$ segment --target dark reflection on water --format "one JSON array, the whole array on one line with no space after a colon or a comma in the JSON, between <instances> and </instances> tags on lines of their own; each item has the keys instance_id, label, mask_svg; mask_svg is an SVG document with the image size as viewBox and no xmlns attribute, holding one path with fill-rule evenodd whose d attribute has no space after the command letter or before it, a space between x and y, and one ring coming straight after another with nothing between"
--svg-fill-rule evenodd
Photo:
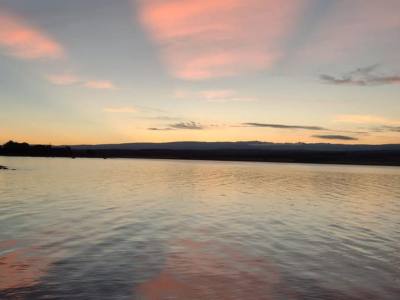
<instances>
[{"instance_id":1,"label":"dark reflection on water","mask_svg":"<svg viewBox=\"0 0 400 300\"><path fill-rule=\"evenodd\" d=\"M331 300L400 299L400 218L400 168L367 167L171 161L14 158L0 157L0 164L9 165L18 171L0 173L0 299L290 299L326 299Z\"/></svg>"}]
</instances>

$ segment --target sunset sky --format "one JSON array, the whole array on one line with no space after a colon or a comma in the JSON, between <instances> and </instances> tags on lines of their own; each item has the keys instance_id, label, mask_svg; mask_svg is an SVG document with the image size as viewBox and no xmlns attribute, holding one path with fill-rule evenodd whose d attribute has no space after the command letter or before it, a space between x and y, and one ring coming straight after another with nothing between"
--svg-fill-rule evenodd
<instances>
[{"instance_id":1,"label":"sunset sky","mask_svg":"<svg viewBox=\"0 0 400 300\"><path fill-rule=\"evenodd\" d=\"M400 0L390 0L177 0L0 0L0 144L10 140L57 144L184 141L247 141L356 143L369 144L400 143Z\"/></svg>"}]
</instances>

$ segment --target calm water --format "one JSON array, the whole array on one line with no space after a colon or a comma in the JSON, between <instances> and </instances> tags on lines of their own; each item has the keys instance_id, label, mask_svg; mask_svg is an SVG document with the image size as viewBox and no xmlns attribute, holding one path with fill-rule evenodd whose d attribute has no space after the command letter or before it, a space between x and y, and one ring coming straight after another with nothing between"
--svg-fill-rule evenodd
<instances>
[{"instance_id":1,"label":"calm water","mask_svg":"<svg viewBox=\"0 0 400 300\"><path fill-rule=\"evenodd\" d=\"M206 162L163 160L12 158L0 157L0 164L18 169L14 171L0 171L0 299L269 299L400 299L400 168L224 162Z\"/></svg>"}]
</instances>

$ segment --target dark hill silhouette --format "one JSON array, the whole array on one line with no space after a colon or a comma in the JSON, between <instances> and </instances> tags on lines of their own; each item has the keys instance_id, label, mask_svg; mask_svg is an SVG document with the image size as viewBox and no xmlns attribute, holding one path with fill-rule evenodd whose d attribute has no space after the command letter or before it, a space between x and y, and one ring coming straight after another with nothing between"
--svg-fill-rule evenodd
<instances>
[{"instance_id":1,"label":"dark hill silhouette","mask_svg":"<svg viewBox=\"0 0 400 300\"><path fill-rule=\"evenodd\" d=\"M183 142L161 143L135 143L67 146L31 145L24 143L18 143L10 141L0 148L0 155L23 156L66 157L115 158L142 158L175 159L217 160L230 161L253 161L276 162L311 163L341 164L384 165L400 166L400 144L374 145L352 145L320 143L316 144L294 143L271 143L255 141L239 142Z\"/></svg>"},{"instance_id":2,"label":"dark hill silhouette","mask_svg":"<svg viewBox=\"0 0 400 300\"><path fill-rule=\"evenodd\" d=\"M71 147L66 146L62 146L40 145L30 145L27 143L20 143L12 141L9 141L0 148L0 154L4 155L19 156L66 156L68 157L72 155Z\"/></svg>"},{"instance_id":3,"label":"dark hill silhouette","mask_svg":"<svg viewBox=\"0 0 400 300\"><path fill-rule=\"evenodd\" d=\"M275 143L255 141L225 142L205 142L186 141L182 142L156 143L134 143L112 144L86 145L81 145L69 146L74 150L144 150L148 149L179 150L210 150L233 149L239 149L246 150L250 149L257 150L301 150L324 151L349 151L392 150L396 150L400 151L400 144L371 145L355 144L341 144L319 143L305 144L307 143Z\"/></svg>"}]
</instances>

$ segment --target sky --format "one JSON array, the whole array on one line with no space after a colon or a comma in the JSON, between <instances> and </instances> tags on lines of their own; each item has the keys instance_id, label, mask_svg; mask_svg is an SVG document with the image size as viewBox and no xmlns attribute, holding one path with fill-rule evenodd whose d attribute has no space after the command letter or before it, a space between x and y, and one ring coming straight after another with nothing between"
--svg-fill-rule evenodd
<instances>
[{"instance_id":1,"label":"sky","mask_svg":"<svg viewBox=\"0 0 400 300\"><path fill-rule=\"evenodd\" d=\"M0 144L10 140L57 145L138 142L196 141L248 141L371 144L400 143L400 0L290 0L8 0L0 0Z\"/></svg>"}]
</instances>

